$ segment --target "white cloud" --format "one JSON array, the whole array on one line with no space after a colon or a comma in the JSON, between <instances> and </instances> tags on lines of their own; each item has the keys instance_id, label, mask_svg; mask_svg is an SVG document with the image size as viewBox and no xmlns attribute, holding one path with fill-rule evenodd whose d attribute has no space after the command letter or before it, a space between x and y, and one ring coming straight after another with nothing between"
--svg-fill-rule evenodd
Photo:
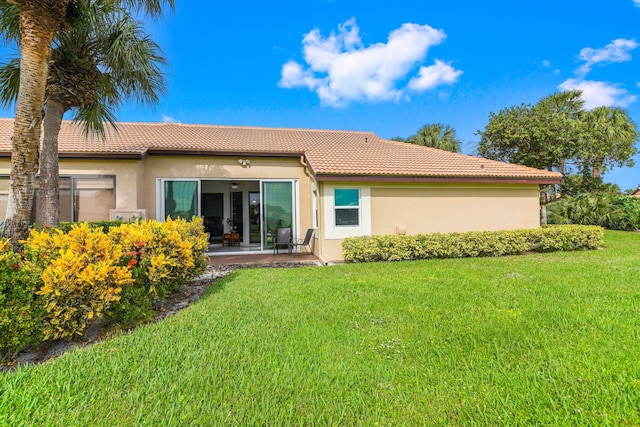
<instances>
[{"instance_id":1,"label":"white cloud","mask_svg":"<svg viewBox=\"0 0 640 427\"><path fill-rule=\"evenodd\" d=\"M593 66L600 63L604 64L609 63L626 62L631 60L631 56L630 52L640 45L633 39L626 39L620 38L614 40L603 48L596 48L596 49L588 47L582 49L579 55L579 59L586 62L577 71L583 75L583 76L590 72Z\"/></svg>"},{"instance_id":2,"label":"white cloud","mask_svg":"<svg viewBox=\"0 0 640 427\"><path fill-rule=\"evenodd\" d=\"M166 115L162 115L162 122L165 123L180 123L179 121L170 116Z\"/></svg>"},{"instance_id":3,"label":"white cloud","mask_svg":"<svg viewBox=\"0 0 640 427\"><path fill-rule=\"evenodd\" d=\"M410 72L423 62L430 47L440 44L447 36L444 32L425 25L406 23L389 34L387 43L376 43L365 47L362 42L356 22L354 17L338 27L338 33L333 32L327 37L322 36L319 29L315 29L304 35L302 43L304 59L308 68L294 61L290 61L283 65L279 85L284 88L306 88L317 93L322 103L334 106L346 105L351 101L376 101L397 100L406 94L407 88L399 88L397 84L407 78ZM434 65L420 68L420 76L410 80L409 89L422 90L442 84L454 82L461 73L442 61L436 61Z\"/></svg>"},{"instance_id":4,"label":"white cloud","mask_svg":"<svg viewBox=\"0 0 640 427\"><path fill-rule=\"evenodd\" d=\"M551 62L550 61L545 59L545 60L542 61L542 66L546 68L549 68L551 66Z\"/></svg>"},{"instance_id":5,"label":"white cloud","mask_svg":"<svg viewBox=\"0 0 640 427\"><path fill-rule=\"evenodd\" d=\"M435 60L435 64L430 66L424 66L420 68L418 77L410 79L409 88L419 92L427 90L443 84L452 84L457 81L458 77L462 74L462 71L456 70L450 65L440 60Z\"/></svg>"},{"instance_id":6,"label":"white cloud","mask_svg":"<svg viewBox=\"0 0 640 427\"><path fill-rule=\"evenodd\" d=\"M576 89L582 91L582 98L585 102L585 109L591 109L600 106L614 106L625 107L637 100L637 96L628 94L627 90L618 87L617 85L606 82L575 79L568 79L559 85L559 89L564 91Z\"/></svg>"},{"instance_id":7,"label":"white cloud","mask_svg":"<svg viewBox=\"0 0 640 427\"><path fill-rule=\"evenodd\" d=\"M602 81L586 80L585 76L589 73L594 65L598 64L602 65L613 63L627 62L632 60L630 52L640 45L633 39L626 39L620 38L614 40L603 48L582 48L578 58L585 62L575 72L576 78L567 79L558 86L560 90L571 90L576 89L582 91L582 98L585 102L585 108L590 109L600 106L614 106L625 107L630 104L637 101L637 96L629 94L627 90L619 87L619 84Z\"/></svg>"},{"instance_id":8,"label":"white cloud","mask_svg":"<svg viewBox=\"0 0 640 427\"><path fill-rule=\"evenodd\" d=\"M635 6L640 7L640 0L633 0L633 1L635 5Z\"/></svg>"}]
</instances>

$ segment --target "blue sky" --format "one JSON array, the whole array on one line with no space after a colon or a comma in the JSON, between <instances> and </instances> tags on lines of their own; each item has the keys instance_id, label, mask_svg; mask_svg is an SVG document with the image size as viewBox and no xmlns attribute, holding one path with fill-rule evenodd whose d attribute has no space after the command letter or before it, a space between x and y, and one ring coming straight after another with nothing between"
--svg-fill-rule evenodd
<instances>
[{"instance_id":1,"label":"blue sky","mask_svg":"<svg viewBox=\"0 0 640 427\"><path fill-rule=\"evenodd\" d=\"M392 2L349 0L222 2L176 0L176 12L148 27L168 58L168 93L155 108L126 105L117 113L120 121L178 121L184 123L312 128L373 131L382 137L409 136L424 124L438 122L453 125L463 142L463 152L474 154L479 139L474 133L486 125L490 112L522 103L534 103L544 96L566 88L583 88L587 105L622 105L637 124L640 118L640 0L540 1L532 2L496 1L488 2L464 1L396 0ZM635 168L616 169L605 174L605 179L625 189L640 185L640 156ZM0 61L16 49L0 48ZM12 117L12 110L0 110L1 117Z\"/></svg>"}]
</instances>

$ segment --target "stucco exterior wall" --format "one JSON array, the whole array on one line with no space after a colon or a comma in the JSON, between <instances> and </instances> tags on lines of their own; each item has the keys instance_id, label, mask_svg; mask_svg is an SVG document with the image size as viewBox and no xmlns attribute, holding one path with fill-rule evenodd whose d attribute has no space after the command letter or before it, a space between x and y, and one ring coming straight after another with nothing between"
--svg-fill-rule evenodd
<instances>
[{"instance_id":1,"label":"stucco exterior wall","mask_svg":"<svg viewBox=\"0 0 640 427\"><path fill-rule=\"evenodd\" d=\"M116 175L116 209L147 209L148 217L157 219L156 204L157 179L162 178L189 178L211 180L202 185L215 185L214 180L256 181L243 189L254 192L260 179L284 179L297 181L298 237L303 237L306 230L314 226L314 216L318 222L314 251L324 262L338 262L343 261L341 243L348 235L381 235L401 232L411 235L419 233L534 228L539 225L538 185L464 184L394 184L345 182L341 183L314 182L299 158L274 158L235 156L228 157L149 155L143 160L99 160L65 159L60 161L60 175ZM333 223L333 195L336 188L357 188L361 191L360 222L359 227L336 227ZM9 175L10 159L0 159L0 175ZM243 166L238 163L239 158L250 160L250 166ZM317 207L313 201L313 189L317 189Z\"/></svg>"},{"instance_id":2,"label":"stucco exterior wall","mask_svg":"<svg viewBox=\"0 0 640 427\"><path fill-rule=\"evenodd\" d=\"M445 185L437 186L407 188L397 187L372 187L372 235L395 234L397 227L404 228L409 235L421 233L444 232L457 232L481 230L505 230L525 228L534 228L539 226L539 198L537 185L522 186L480 185L474 186Z\"/></svg>"},{"instance_id":3,"label":"stucco exterior wall","mask_svg":"<svg viewBox=\"0 0 640 427\"><path fill-rule=\"evenodd\" d=\"M465 184L382 184L360 183L322 183L321 188L321 212L327 212L333 209L331 194L335 188L360 188L362 194L367 194L365 189L369 189L370 209L366 210L366 203L362 203L361 223L365 225L368 218L370 224L370 233L363 227L361 235L383 235L401 233L412 235L423 233L483 230L503 230L525 228L535 228L539 226L539 197L537 185ZM338 262L343 261L341 244L343 239L320 232L320 256L324 262ZM329 229L332 224L325 224L328 215L323 215L321 230Z\"/></svg>"}]
</instances>

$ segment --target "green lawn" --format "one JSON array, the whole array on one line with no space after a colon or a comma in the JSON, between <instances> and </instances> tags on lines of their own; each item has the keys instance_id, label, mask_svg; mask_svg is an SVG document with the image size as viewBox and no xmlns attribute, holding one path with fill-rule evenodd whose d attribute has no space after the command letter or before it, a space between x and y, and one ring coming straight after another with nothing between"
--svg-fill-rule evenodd
<instances>
[{"instance_id":1,"label":"green lawn","mask_svg":"<svg viewBox=\"0 0 640 427\"><path fill-rule=\"evenodd\" d=\"M238 270L214 286L202 300L173 317L88 349L74 351L46 364L0 375L0 425L92 426L293 425L377 425L640 425L640 233L606 232L606 250L497 258L445 260L290 269Z\"/></svg>"}]
</instances>

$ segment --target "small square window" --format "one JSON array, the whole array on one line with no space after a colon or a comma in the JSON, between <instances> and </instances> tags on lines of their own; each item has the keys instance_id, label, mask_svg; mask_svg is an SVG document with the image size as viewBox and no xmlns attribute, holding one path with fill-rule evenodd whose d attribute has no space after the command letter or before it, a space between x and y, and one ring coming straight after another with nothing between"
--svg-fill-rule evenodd
<instances>
[{"instance_id":1,"label":"small square window","mask_svg":"<svg viewBox=\"0 0 640 427\"><path fill-rule=\"evenodd\" d=\"M334 201L335 223L336 226L359 226L360 218L360 193L359 189L334 189Z\"/></svg>"}]
</instances>

